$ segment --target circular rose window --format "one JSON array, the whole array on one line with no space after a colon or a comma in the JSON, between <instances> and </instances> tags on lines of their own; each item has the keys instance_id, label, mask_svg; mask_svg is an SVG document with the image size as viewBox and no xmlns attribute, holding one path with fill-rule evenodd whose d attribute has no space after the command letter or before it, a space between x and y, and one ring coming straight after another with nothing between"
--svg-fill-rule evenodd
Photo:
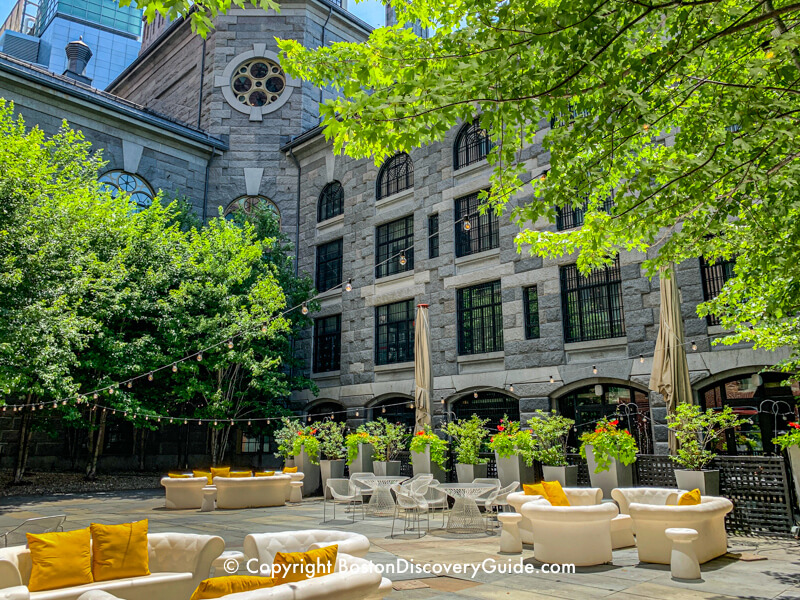
<instances>
[{"instance_id":1,"label":"circular rose window","mask_svg":"<svg viewBox=\"0 0 800 600\"><path fill-rule=\"evenodd\" d=\"M246 106L255 107L261 107L276 102L286 88L286 77L280 65L270 60L263 58L253 58L239 65L234 72L231 82L231 87L238 102Z\"/></svg>"}]
</instances>

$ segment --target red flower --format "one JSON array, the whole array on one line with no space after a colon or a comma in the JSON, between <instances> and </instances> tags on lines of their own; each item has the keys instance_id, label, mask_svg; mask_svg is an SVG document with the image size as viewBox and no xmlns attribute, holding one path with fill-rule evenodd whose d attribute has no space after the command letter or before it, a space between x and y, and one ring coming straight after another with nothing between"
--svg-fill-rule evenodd
<instances>
[{"instance_id":1,"label":"red flower","mask_svg":"<svg viewBox=\"0 0 800 600\"><path fill-rule=\"evenodd\" d=\"M416 433L417 436L421 436L424 435L424 432L421 430Z\"/></svg>"},{"instance_id":2,"label":"red flower","mask_svg":"<svg viewBox=\"0 0 800 600\"><path fill-rule=\"evenodd\" d=\"M791 422L793 423L789 423L789 427L800 430L800 423L796 422Z\"/></svg>"},{"instance_id":3,"label":"red flower","mask_svg":"<svg viewBox=\"0 0 800 600\"><path fill-rule=\"evenodd\" d=\"M502 425L498 425L497 429L499 433L505 430L505 427Z\"/></svg>"},{"instance_id":4,"label":"red flower","mask_svg":"<svg viewBox=\"0 0 800 600\"><path fill-rule=\"evenodd\" d=\"M619 420L616 419L609 422L610 425L615 426L619 424Z\"/></svg>"},{"instance_id":5,"label":"red flower","mask_svg":"<svg viewBox=\"0 0 800 600\"><path fill-rule=\"evenodd\" d=\"M500 419L500 421L498 422L503 423L504 421L504 419Z\"/></svg>"},{"instance_id":6,"label":"red flower","mask_svg":"<svg viewBox=\"0 0 800 600\"><path fill-rule=\"evenodd\" d=\"M493 435L490 439L491 440L489 441L493 443L494 441L494 437Z\"/></svg>"},{"instance_id":7,"label":"red flower","mask_svg":"<svg viewBox=\"0 0 800 600\"><path fill-rule=\"evenodd\" d=\"M312 429L311 433L312 435L317 433L317 429Z\"/></svg>"},{"instance_id":8,"label":"red flower","mask_svg":"<svg viewBox=\"0 0 800 600\"><path fill-rule=\"evenodd\" d=\"M595 433L604 433L605 431L606 430L602 427L597 427L595 431Z\"/></svg>"}]
</instances>

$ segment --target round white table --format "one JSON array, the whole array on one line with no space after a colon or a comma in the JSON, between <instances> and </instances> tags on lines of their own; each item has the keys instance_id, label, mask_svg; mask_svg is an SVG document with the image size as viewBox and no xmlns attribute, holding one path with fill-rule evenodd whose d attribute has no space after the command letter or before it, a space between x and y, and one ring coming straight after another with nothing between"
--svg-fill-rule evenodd
<instances>
[{"instance_id":1,"label":"round white table","mask_svg":"<svg viewBox=\"0 0 800 600\"><path fill-rule=\"evenodd\" d=\"M446 529L452 533L477 533L486 531L486 524L476 502L476 498L497 487L488 483L470 483L456 484L440 484L436 487L444 492L455 500L449 516Z\"/></svg>"},{"instance_id":2,"label":"round white table","mask_svg":"<svg viewBox=\"0 0 800 600\"><path fill-rule=\"evenodd\" d=\"M407 477L395 476L375 476L374 478L364 479L360 481L370 487L371 491L371 496L367 506L369 514L373 516L394 516L395 503L391 493L390 487L395 484L398 484L408 479Z\"/></svg>"}]
</instances>

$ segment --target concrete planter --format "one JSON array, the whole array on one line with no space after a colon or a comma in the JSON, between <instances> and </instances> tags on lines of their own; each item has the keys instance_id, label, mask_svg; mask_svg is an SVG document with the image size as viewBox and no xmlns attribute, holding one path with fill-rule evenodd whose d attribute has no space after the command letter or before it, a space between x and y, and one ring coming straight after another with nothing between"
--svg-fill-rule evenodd
<instances>
[{"instance_id":1,"label":"concrete planter","mask_svg":"<svg viewBox=\"0 0 800 600\"><path fill-rule=\"evenodd\" d=\"M592 446L586 446L586 454L589 471L591 486L601 488L603 493L603 498L607 499L611 499L611 490L615 488L629 487L633 487L633 464L627 466L615 459L611 459L610 469L596 473L597 464L594 455Z\"/></svg>"},{"instance_id":2,"label":"concrete planter","mask_svg":"<svg viewBox=\"0 0 800 600\"><path fill-rule=\"evenodd\" d=\"M400 461L373 461L373 468L375 476L400 476L400 468L401 464Z\"/></svg>"},{"instance_id":3,"label":"concrete planter","mask_svg":"<svg viewBox=\"0 0 800 600\"><path fill-rule=\"evenodd\" d=\"M358 444L358 453L354 461L350 465L350 473L357 473L364 472L369 473L373 472L373 454L374 450L372 444Z\"/></svg>"},{"instance_id":4,"label":"concrete planter","mask_svg":"<svg viewBox=\"0 0 800 600\"><path fill-rule=\"evenodd\" d=\"M284 462L284 466L287 467L291 468L296 466L295 463L295 458L293 457L288 457L290 458L286 458Z\"/></svg>"},{"instance_id":5,"label":"concrete planter","mask_svg":"<svg viewBox=\"0 0 800 600\"><path fill-rule=\"evenodd\" d=\"M487 464L479 464L475 465L456 463L456 471L458 483L472 483L477 478L486 478L488 468Z\"/></svg>"},{"instance_id":6,"label":"concrete planter","mask_svg":"<svg viewBox=\"0 0 800 600\"><path fill-rule=\"evenodd\" d=\"M521 456L516 455L506 458L499 457L495 451L498 478L501 483L501 487L505 487L516 481L522 484L530 484L535 483L536 479L535 469L533 465L527 466Z\"/></svg>"},{"instance_id":7,"label":"concrete planter","mask_svg":"<svg viewBox=\"0 0 800 600\"><path fill-rule=\"evenodd\" d=\"M433 475L433 478L443 484L446 480L446 474L444 470L431 460L430 455L430 446L426 446L425 452L410 452L412 461L413 475L424 474L429 473Z\"/></svg>"},{"instance_id":8,"label":"concrete planter","mask_svg":"<svg viewBox=\"0 0 800 600\"><path fill-rule=\"evenodd\" d=\"M720 478L720 474L718 470L711 470L695 471L691 470L675 469L674 471L678 488L690 491L696 489L700 490L701 495L715 496L719 496Z\"/></svg>"},{"instance_id":9,"label":"concrete planter","mask_svg":"<svg viewBox=\"0 0 800 600\"><path fill-rule=\"evenodd\" d=\"M796 498L800 499L800 447L795 446L787 448L787 450L796 493Z\"/></svg>"},{"instance_id":10,"label":"concrete planter","mask_svg":"<svg viewBox=\"0 0 800 600\"><path fill-rule=\"evenodd\" d=\"M323 490L325 490L326 498L331 499L332 497L326 486L327 480L331 478L335 479L344 477L345 460L341 459L337 459L333 460L320 460L320 471Z\"/></svg>"},{"instance_id":11,"label":"concrete planter","mask_svg":"<svg viewBox=\"0 0 800 600\"><path fill-rule=\"evenodd\" d=\"M319 491L321 478L320 468L319 464L313 464L310 457L303 448L300 454L295 457L295 464L300 472L304 474L302 491L304 496L310 496Z\"/></svg>"},{"instance_id":12,"label":"concrete planter","mask_svg":"<svg viewBox=\"0 0 800 600\"><path fill-rule=\"evenodd\" d=\"M562 487L577 487L578 467L574 465L566 466L554 466L542 465L543 477L545 481L559 481Z\"/></svg>"}]
</instances>

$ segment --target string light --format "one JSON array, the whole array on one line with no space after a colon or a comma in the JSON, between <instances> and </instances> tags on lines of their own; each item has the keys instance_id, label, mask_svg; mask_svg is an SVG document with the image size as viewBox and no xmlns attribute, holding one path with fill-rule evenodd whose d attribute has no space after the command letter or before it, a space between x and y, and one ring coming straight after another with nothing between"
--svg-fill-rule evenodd
<instances>
[{"instance_id":1,"label":"string light","mask_svg":"<svg viewBox=\"0 0 800 600\"><path fill-rule=\"evenodd\" d=\"M641 353L639 356L639 361L640 363L644 363L644 357Z\"/></svg>"},{"instance_id":2,"label":"string light","mask_svg":"<svg viewBox=\"0 0 800 600\"><path fill-rule=\"evenodd\" d=\"M400 256L399 262L401 266L405 266L407 262L404 252Z\"/></svg>"},{"instance_id":3,"label":"string light","mask_svg":"<svg viewBox=\"0 0 800 600\"><path fill-rule=\"evenodd\" d=\"M549 381L550 383L554 383L554 377L551 375L550 374Z\"/></svg>"},{"instance_id":4,"label":"string light","mask_svg":"<svg viewBox=\"0 0 800 600\"><path fill-rule=\"evenodd\" d=\"M261 327L261 332L264 334L266 334L268 329L267 323L263 323Z\"/></svg>"},{"instance_id":5,"label":"string light","mask_svg":"<svg viewBox=\"0 0 800 600\"><path fill-rule=\"evenodd\" d=\"M352 290L352 279L348 279L347 283L345 285L345 291L347 292L351 292Z\"/></svg>"},{"instance_id":6,"label":"string light","mask_svg":"<svg viewBox=\"0 0 800 600\"><path fill-rule=\"evenodd\" d=\"M355 416L358 417L359 417L359 412L357 409L355 412Z\"/></svg>"},{"instance_id":7,"label":"string light","mask_svg":"<svg viewBox=\"0 0 800 600\"><path fill-rule=\"evenodd\" d=\"M593 369L592 367L593 374L597 374L598 371L596 365L593 365Z\"/></svg>"},{"instance_id":8,"label":"string light","mask_svg":"<svg viewBox=\"0 0 800 600\"><path fill-rule=\"evenodd\" d=\"M697 345L695 341L692 341L691 344L691 349L694 351L698 350L697 349Z\"/></svg>"},{"instance_id":9,"label":"string light","mask_svg":"<svg viewBox=\"0 0 800 600\"><path fill-rule=\"evenodd\" d=\"M463 229L466 231L470 231L471 229L471 223L468 217L466 217L463 224Z\"/></svg>"},{"instance_id":10,"label":"string light","mask_svg":"<svg viewBox=\"0 0 800 600\"><path fill-rule=\"evenodd\" d=\"M514 391L514 387L512 383L509 387L509 390L512 394Z\"/></svg>"},{"instance_id":11,"label":"string light","mask_svg":"<svg viewBox=\"0 0 800 600\"><path fill-rule=\"evenodd\" d=\"M477 391L473 393L473 396L476 400L478 397L478 393Z\"/></svg>"},{"instance_id":12,"label":"string light","mask_svg":"<svg viewBox=\"0 0 800 600\"><path fill-rule=\"evenodd\" d=\"M309 311L309 310L306 303L305 302L302 304L301 311L303 315L307 315Z\"/></svg>"},{"instance_id":13,"label":"string light","mask_svg":"<svg viewBox=\"0 0 800 600\"><path fill-rule=\"evenodd\" d=\"M227 343L228 350L229 349L233 349L234 345L233 340L231 339L229 339Z\"/></svg>"},{"instance_id":14,"label":"string light","mask_svg":"<svg viewBox=\"0 0 800 600\"><path fill-rule=\"evenodd\" d=\"M384 415L386 412L386 407L384 407L386 406L382 407L382 411L381 411Z\"/></svg>"},{"instance_id":15,"label":"string light","mask_svg":"<svg viewBox=\"0 0 800 600\"><path fill-rule=\"evenodd\" d=\"M99 398L99 394L98 393L94 393L93 395L93 399L97 400Z\"/></svg>"},{"instance_id":16,"label":"string light","mask_svg":"<svg viewBox=\"0 0 800 600\"><path fill-rule=\"evenodd\" d=\"M251 421L249 419L247 423L248 427L252 425Z\"/></svg>"},{"instance_id":17,"label":"string light","mask_svg":"<svg viewBox=\"0 0 800 600\"><path fill-rule=\"evenodd\" d=\"M203 356L202 353L198 353L196 360L199 362L203 360Z\"/></svg>"},{"instance_id":18,"label":"string light","mask_svg":"<svg viewBox=\"0 0 800 600\"><path fill-rule=\"evenodd\" d=\"M150 381L152 382L154 377L152 372L150 372L147 377L148 381Z\"/></svg>"},{"instance_id":19,"label":"string light","mask_svg":"<svg viewBox=\"0 0 800 600\"><path fill-rule=\"evenodd\" d=\"M114 388L109 388L108 391L109 395L113 395L114 393Z\"/></svg>"},{"instance_id":20,"label":"string light","mask_svg":"<svg viewBox=\"0 0 800 600\"><path fill-rule=\"evenodd\" d=\"M174 373L178 371L178 368L177 363L173 363L172 368L172 372Z\"/></svg>"},{"instance_id":21,"label":"string light","mask_svg":"<svg viewBox=\"0 0 800 600\"><path fill-rule=\"evenodd\" d=\"M127 386L129 389L132 388L132 383L133 382L129 381L127 382Z\"/></svg>"}]
</instances>

